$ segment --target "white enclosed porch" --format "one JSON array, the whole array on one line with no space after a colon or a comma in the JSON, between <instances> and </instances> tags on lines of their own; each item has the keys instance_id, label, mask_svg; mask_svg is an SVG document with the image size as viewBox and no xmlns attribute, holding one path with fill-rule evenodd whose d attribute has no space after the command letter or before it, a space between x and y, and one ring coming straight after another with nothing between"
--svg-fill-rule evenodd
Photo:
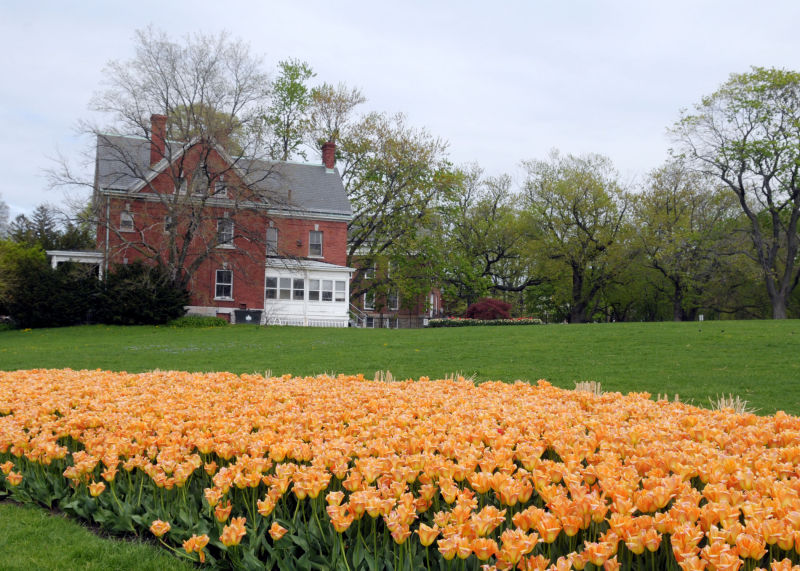
<instances>
[{"instance_id":1,"label":"white enclosed porch","mask_svg":"<svg viewBox=\"0 0 800 571\"><path fill-rule=\"evenodd\" d=\"M265 299L262 323L266 325L284 325L330 327L347 327L349 322L349 288L351 276L355 269L311 260L297 260L282 258L268 258L266 266L265 285Z\"/></svg>"}]
</instances>

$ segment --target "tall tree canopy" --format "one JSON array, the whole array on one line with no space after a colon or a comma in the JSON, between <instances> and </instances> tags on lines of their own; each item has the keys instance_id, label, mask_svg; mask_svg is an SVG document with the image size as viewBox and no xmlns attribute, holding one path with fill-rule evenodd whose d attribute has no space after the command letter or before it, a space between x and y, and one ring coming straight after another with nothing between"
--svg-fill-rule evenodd
<instances>
[{"instance_id":1,"label":"tall tree canopy","mask_svg":"<svg viewBox=\"0 0 800 571\"><path fill-rule=\"evenodd\" d=\"M612 250L622 231L628 198L620 186L616 171L608 158L594 154L582 156L564 155L554 151L547 160L526 161L522 164L526 169L525 196L534 232L538 234L538 246L553 263L554 270L565 273L571 284L569 291L569 319L571 323L581 323L589 320L597 307L601 290L612 281L622 266L621 261Z\"/></svg>"},{"instance_id":2,"label":"tall tree canopy","mask_svg":"<svg viewBox=\"0 0 800 571\"><path fill-rule=\"evenodd\" d=\"M382 259L394 261L396 272L394 280L399 278L404 268L415 272L421 256L420 241L425 239L434 221L437 206L453 188L456 179L446 154L446 143L423 130L408 126L403 114L391 115L371 113L349 127L341 136L338 148L340 155L343 180L355 214L349 226L348 265L358 259L368 267ZM370 288L381 287L380 279L367 282L355 282L352 293L357 296Z\"/></svg>"},{"instance_id":3,"label":"tall tree canopy","mask_svg":"<svg viewBox=\"0 0 800 571\"><path fill-rule=\"evenodd\" d=\"M708 293L720 276L730 277L729 262L738 252L738 245L735 240L736 206L733 196L720 187L718 180L689 170L681 161L672 161L651 173L647 187L634 198L632 212L633 221L645 264L659 273L663 278L665 293L672 299L673 319L679 321L692 318L702 306L709 303Z\"/></svg>"},{"instance_id":4,"label":"tall tree canopy","mask_svg":"<svg viewBox=\"0 0 800 571\"><path fill-rule=\"evenodd\" d=\"M277 160L290 160L295 155L306 157L303 148L304 136L308 129L307 109L312 100L311 89L306 82L316 75L308 64L299 60L292 59L282 61L278 63L279 73L273 84L271 103L266 111L265 120L271 132L270 157Z\"/></svg>"},{"instance_id":5,"label":"tall tree canopy","mask_svg":"<svg viewBox=\"0 0 800 571\"><path fill-rule=\"evenodd\" d=\"M735 196L749 223L750 236L770 301L774 318L786 318L788 301L800 278L798 220L800 216L800 72L754 67L748 73L734 74L712 95L703 98L693 111L684 112L673 131L679 145L678 152L689 160L698 170L718 177Z\"/></svg>"}]
</instances>

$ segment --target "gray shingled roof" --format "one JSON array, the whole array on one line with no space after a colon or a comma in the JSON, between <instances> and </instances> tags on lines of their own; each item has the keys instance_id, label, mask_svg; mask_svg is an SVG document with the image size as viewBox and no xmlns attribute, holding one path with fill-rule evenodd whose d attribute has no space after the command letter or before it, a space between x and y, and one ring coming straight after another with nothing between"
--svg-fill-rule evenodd
<instances>
[{"instance_id":1,"label":"gray shingled roof","mask_svg":"<svg viewBox=\"0 0 800 571\"><path fill-rule=\"evenodd\" d=\"M323 165L286 162L261 161L240 159L236 161L236 166L257 189L264 191L264 196L278 196L275 208L285 208L289 199L288 207L314 213L352 216L352 210L338 170L330 171ZM132 191L154 172L150 167L150 141L143 138L108 135L98 135L97 146L97 163L96 186L101 189L123 191ZM181 149L178 143L170 143L169 156L177 156Z\"/></svg>"}]
</instances>

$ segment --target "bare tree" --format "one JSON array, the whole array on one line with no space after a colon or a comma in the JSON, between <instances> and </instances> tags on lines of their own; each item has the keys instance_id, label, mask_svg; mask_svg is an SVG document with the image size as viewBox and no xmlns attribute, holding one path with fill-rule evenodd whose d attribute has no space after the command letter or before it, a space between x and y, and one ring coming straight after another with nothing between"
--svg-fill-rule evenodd
<instances>
[{"instance_id":1,"label":"bare tree","mask_svg":"<svg viewBox=\"0 0 800 571\"><path fill-rule=\"evenodd\" d=\"M0 196L0 239L2 239L6 234L8 230L9 214L9 208L6 202Z\"/></svg>"},{"instance_id":2,"label":"bare tree","mask_svg":"<svg viewBox=\"0 0 800 571\"><path fill-rule=\"evenodd\" d=\"M327 141L337 142L345 127L349 125L354 109L364 103L366 99L358 88L348 88L344 83L340 83L335 86L327 83L322 84L311 91L311 101L308 108L308 119L307 144L313 148L318 148Z\"/></svg>"},{"instance_id":3,"label":"bare tree","mask_svg":"<svg viewBox=\"0 0 800 571\"><path fill-rule=\"evenodd\" d=\"M234 264L237 258L219 247L241 237L247 244L264 244L263 227L248 222L268 209L289 203L279 168L267 160L268 144L262 110L268 106L270 84L260 59L251 55L248 46L222 33L216 36L196 35L176 43L160 31L150 28L135 33L136 55L130 60L110 62L105 69L104 86L92 99L92 108L110 118L108 125L82 121L81 130L92 137L97 146L93 179L80 178L64 159L50 174L54 185L87 186L93 189L93 205L98 223L98 243L107 249L123 249L167 270L175 285L186 286L196 270L208 259L223 256ZM112 198L143 206L122 225L118 213L111 211ZM263 248L239 248L237 256L263 254Z\"/></svg>"}]
</instances>

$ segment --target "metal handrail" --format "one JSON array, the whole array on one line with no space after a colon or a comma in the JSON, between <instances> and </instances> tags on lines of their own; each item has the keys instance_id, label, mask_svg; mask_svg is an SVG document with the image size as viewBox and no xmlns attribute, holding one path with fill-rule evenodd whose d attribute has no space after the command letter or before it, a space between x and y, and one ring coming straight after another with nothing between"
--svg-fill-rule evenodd
<instances>
[{"instance_id":1,"label":"metal handrail","mask_svg":"<svg viewBox=\"0 0 800 571\"><path fill-rule=\"evenodd\" d=\"M363 312L360 308L351 303L349 304L351 317L353 318L356 327L366 327L367 319L367 314Z\"/></svg>"}]
</instances>

